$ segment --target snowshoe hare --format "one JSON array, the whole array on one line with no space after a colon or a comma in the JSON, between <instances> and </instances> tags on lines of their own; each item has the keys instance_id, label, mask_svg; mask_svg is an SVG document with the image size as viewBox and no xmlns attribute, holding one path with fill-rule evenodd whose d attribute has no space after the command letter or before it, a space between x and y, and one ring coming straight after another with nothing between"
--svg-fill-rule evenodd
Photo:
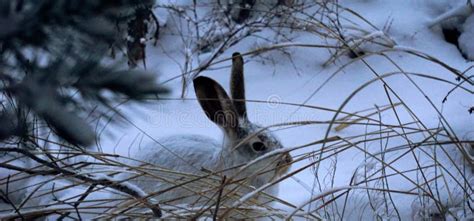
<instances>
[{"instance_id":1,"label":"snowshoe hare","mask_svg":"<svg viewBox=\"0 0 474 221\"><path fill-rule=\"evenodd\" d=\"M184 135L168 137L137 152L134 158L171 171L179 171L190 176L179 174L180 179L170 178L170 173L159 172L158 170L148 171L151 175L134 178L132 182L149 194L153 194L160 203L174 205L178 204L199 205L217 200L224 175L227 181L222 196L221 205L230 205L243 195L276 179L288 171L292 159L288 152L277 154L251 165L247 165L245 169L241 168L247 163L269 152L282 148L281 143L267 130L249 121L246 110L243 68L243 57L238 53L234 53L232 59L232 69L230 85L231 93L231 99L217 82L207 77L197 77L194 81L195 92L200 105L209 119L221 128L224 133L223 141L219 142L210 138L196 135ZM209 179L189 182L184 185L179 184L201 176L209 175ZM278 187L275 185L266 189L265 193L275 195ZM264 204L259 196L257 201L259 206ZM147 167L140 167L145 172ZM227 194L232 190L232 194Z\"/></svg>"}]
</instances>

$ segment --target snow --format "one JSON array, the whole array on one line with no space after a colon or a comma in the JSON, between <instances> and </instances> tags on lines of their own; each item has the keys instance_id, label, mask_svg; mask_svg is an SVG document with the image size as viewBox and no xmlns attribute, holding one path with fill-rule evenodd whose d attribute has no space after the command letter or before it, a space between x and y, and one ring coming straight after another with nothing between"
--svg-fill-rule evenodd
<instances>
[{"instance_id":1,"label":"snow","mask_svg":"<svg viewBox=\"0 0 474 221\"><path fill-rule=\"evenodd\" d=\"M341 0L340 4L357 12L379 29L375 30L346 11L342 14L355 19L343 24L349 26L354 25L366 31L361 37L392 43L393 48L385 49L368 45L359 49L368 52L387 50L386 56L372 55L356 61L344 55L326 64L331 55L326 48L306 46L329 44L311 33L293 32L291 40L272 45L261 37L274 38L274 32L262 31L259 37L251 37L233 46L217 58L214 65L200 74L216 79L228 92L230 71L230 58L233 52L238 51L242 53L263 48L283 48L293 57L275 50L270 50L258 56L244 56L247 101L271 101L269 102L247 102L248 116L253 122L263 125L270 125L300 121L326 122L344 116L317 107L353 112L388 105L387 92L395 102L399 102L397 95L410 109L411 113L400 106L396 117L391 109L371 117L397 127L399 120L404 123L413 122L412 116L416 115L426 128L434 128L447 123L459 137L473 140L472 127L474 120L467 110L474 104L473 94L459 88L450 94L443 104L443 100L454 85L416 75L421 74L457 83L455 75L443 66L406 52L418 51L461 71L467 70L474 64L465 59L455 45L446 42L440 30L434 26L446 17L446 12L466 2L445 0L430 1L416 0L399 1L391 0ZM187 40L177 37L181 30L168 13L165 17L159 16L160 24L163 25L157 47L147 47L147 70L161 73L158 80L173 91L166 99L122 108L130 123L125 127L110 127L106 129L115 136L101 137L100 146L107 152L129 156L147 142L177 134L196 134L216 138L221 136L221 130L207 119L197 101L191 84L185 94L186 99L180 99L182 82L180 75L190 70L185 64L187 57L196 55L189 46ZM381 217L388 219L397 218L393 214L383 211L382 193L371 199L364 194L374 187L352 186L367 175L382 168L381 163L365 155L363 149L377 156L384 154L391 160L407 150L396 146L407 145L407 140L399 137L382 140L390 148L381 150L380 141L370 142L363 146L353 147L317 164L313 162L320 156L313 156L293 164L291 171L313 163L318 169L311 167L295 174L293 179L286 179L281 183L278 197L309 212L320 206L314 202L329 194L351 189L350 198L345 217L356 217L361 220L371 220ZM368 130L376 130L378 126L353 125L337 133L325 123L314 123L301 126L273 130L285 147L279 152L290 151L293 156L302 156L323 147L319 144L302 148L294 148L331 136L348 137L364 134ZM402 220L421 219L430 214L422 213L424 209L437 210L431 202L418 203L418 195L394 194L393 199ZM446 181L442 184L440 197L450 205L454 213L467 220L473 213L462 214L463 191L443 185L457 181L447 176ZM464 31L459 39L461 51L470 59L474 59L474 16L470 10L470 15L462 27ZM415 186L400 175L387 178L392 190L409 191ZM417 163L410 152L391 165L401 171L415 169ZM422 165L427 166L433 163L433 159L424 155L421 150L442 155L442 151L433 147L419 147L416 153ZM196 68L205 63L213 56L212 52L192 58L191 65ZM454 145L449 151L460 164L462 158ZM414 134L408 137L416 142L426 138L427 134ZM301 211L281 205L276 206L298 216ZM423 183L419 173L415 171L406 175ZM167 1L162 5L191 4L187 1ZM472 173L466 170L469 185L474 185ZM139 188L127 183L127 187L146 196ZM316 187L315 173L319 175L322 186ZM376 79L388 73L395 74L384 77L385 85ZM240 204L255 193L251 192L235 204ZM451 168L453 163L447 159L439 159ZM472 91L474 86L464 82L462 86ZM345 199L339 199L334 203L341 208ZM371 212L370 202L380 208ZM287 103L308 105L313 108L292 105ZM426 169L426 173L433 175L433 170ZM335 179L327 179L332 172ZM471 70L464 76L472 76ZM391 174L395 171L387 169Z\"/></svg>"},{"instance_id":2,"label":"snow","mask_svg":"<svg viewBox=\"0 0 474 221\"><path fill-rule=\"evenodd\" d=\"M472 95L460 89L452 93L443 105L442 100L453 86L437 81L405 73L420 73L454 82L456 76L441 65L401 51L424 53L463 72L473 64L464 59L456 46L446 42L438 28L430 28L430 22L450 9L466 1L459 1L455 4L451 1L398 1L376 0L367 1L345 0L341 4L357 12L373 24L378 30L366 29L365 38L379 38L386 42L392 42L396 45L386 53L398 66L382 56L370 56L352 63L340 71L341 66L352 61L344 55L334 62L324 65L330 55L326 49L306 46L327 43L307 33L293 33L293 41L270 44L257 38L250 38L232 47L219 57L215 65L201 74L215 79L228 90L230 63L228 59L234 51L246 52L266 48L285 48L292 56L292 60L280 52L270 51L258 57L244 56L247 100L272 101L267 103L248 102L249 118L262 126L297 121L328 121L334 117L334 112L288 105L283 103L305 104L320 107L338 109L353 92L363 84L377 78L374 72L380 74L404 71L383 79L387 84L411 109L427 128L437 127L440 122L436 109L440 111L453 130L461 137L471 132L473 120L466 109L474 103ZM113 146L120 146L115 151L125 155L132 151L126 148L134 144L133 137L138 136L160 138L176 134L195 134L217 137L222 133L213 123L207 120L195 99L191 84L186 95L187 100L180 100L181 84L179 79L185 55L189 56L190 51L185 42L177 41L175 35L162 33L158 48L149 48L149 68L159 70L164 74L160 76L173 91L170 100L156 102L141 110L139 115L124 109L129 116L136 114L133 123L148 134L144 136L135 128L131 127L125 132L121 129L115 132L125 136L119 144L112 142ZM294 179L287 179L281 183L279 197L295 205L302 205L314 198L329 191L347 188L364 188L348 186L353 174L356 182L363 178L365 171L378 171L381 167L379 161L366 161L363 152L354 148L337 154L338 164L334 181L320 188L314 188L314 172L311 168L297 173ZM328 128L326 124L310 124L276 131L287 150L324 138ZM362 89L343 107L344 112L352 112L389 104L382 83L376 81ZM399 194L393 194L394 200L399 210L402 220L410 220L420 208L414 204L416 197ZM347 207L352 210L345 216L374 219L369 210L360 209L359 205L367 205L369 201L360 190L354 190L354 203ZM361 126L352 126L339 132L329 131L329 136L337 135L343 137L361 134L368 128ZM413 184L400 177L390 178L391 188L400 191L413 188ZM416 164L411 155L407 155L392 166L400 170L414 169ZM400 150L395 148L391 151L381 150L375 142L366 147L375 155L386 153L388 157L397 156ZM391 110L380 114L381 119L387 124L397 125L397 119ZM330 160L319 164L319 174L327 174L334 169ZM317 145L292 151L292 155L296 156L321 148ZM207 62L212 55L208 53L193 60L195 67ZM411 121L410 113L400 110L398 118L403 122ZM393 147L407 143L402 139L395 138L387 141ZM306 165L311 161L306 160L293 164L293 169ZM470 24L471 16L463 27L474 31ZM428 165L431 161L426 157L422 157L422 165ZM467 37L461 41L468 47L472 47ZM354 18L355 23L364 28L366 24ZM272 38L272 32L264 32L260 35ZM382 217L393 217L378 210ZM168 31L173 30L172 23L167 23ZM380 47L361 50L380 51ZM412 140L420 140L420 135L413 135ZM311 187L313 193L302 190ZM473 86L462 84L471 90ZM415 171L408 176L417 176ZM317 206L311 205L312 210ZM177 80L166 81L173 78Z\"/></svg>"},{"instance_id":3,"label":"snow","mask_svg":"<svg viewBox=\"0 0 474 221\"><path fill-rule=\"evenodd\" d=\"M474 15L470 15L465 22L463 26L463 32L459 38L459 44L460 48L465 55L471 60L474 60L474 44L472 44L472 40L474 39Z\"/></svg>"},{"instance_id":4,"label":"snow","mask_svg":"<svg viewBox=\"0 0 474 221\"><path fill-rule=\"evenodd\" d=\"M4 193L10 193L9 198L10 196L10 201L17 203L21 202L22 197L27 193L26 186L21 178L25 179L25 175L19 174L16 171L3 168L0 171L0 179L4 180L8 180L10 182L2 182L0 185L0 191ZM6 159L9 165L19 167L31 167L30 162L24 158L20 158L21 156L20 154L6 153L2 151L1 156ZM0 209L4 209L2 205L0 205Z\"/></svg>"},{"instance_id":5,"label":"snow","mask_svg":"<svg viewBox=\"0 0 474 221\"><path fill-rule=\"evenodd\" d=\"M431 27L435 25L446 21L454 18L465 17L469 16L472 12L472 6L469 4L463 3L465 4L459 4L454 7L448 11L442 14L428 23L429 26Z\"/></svg>"},{"instance_id":6,"label":"snow","mask_svg":"<svg viewBox=\"0 0 474 221\"><path fill-rule=\"evenodd\" d=\"M93 179L99 181L103 180L112 182L113 183L118 183L125 188L130 189L128 190L132 191L138 195L135 197L140 197L145 198L148 194L146 193L141 189L135 185L129 182L122 182L122 180L102 174L95 174L89 177Z\"/></svg>"}]
</instances>

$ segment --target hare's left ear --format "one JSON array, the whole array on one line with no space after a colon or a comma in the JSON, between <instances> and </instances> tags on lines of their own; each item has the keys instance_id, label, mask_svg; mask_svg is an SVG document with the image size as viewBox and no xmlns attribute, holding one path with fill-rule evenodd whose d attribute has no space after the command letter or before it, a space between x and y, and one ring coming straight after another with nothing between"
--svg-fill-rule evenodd
<instances>
[{"instance_id":1,"label":"hare's left ear","mask_svg":"<svg viewBox=\"0 0 474 221\"><path fill-rule=\"evenodd\" d=\"M231 95L233 102L235 108L240 118L247 119L247 115L245 99L245 91L244 74L243 59L240 53L237 52L232 54L232 63L231 78L230 85Z\"/></svg>"},{"instance_id":2,"label":"hare's left ear","mask_svg":"<svg viewBox=\"0 0 474 221\"><path fill-rule=\"evenodd\" d=\"M239 120L238 115L233 104L231 100L223 88L215 81L207 77L200 76L194 79L194 86L196 95L201 106L204 111L209 119L219 126L224 129L229 136L234 137L238 134Z\"/></svg>"}]
</instances>

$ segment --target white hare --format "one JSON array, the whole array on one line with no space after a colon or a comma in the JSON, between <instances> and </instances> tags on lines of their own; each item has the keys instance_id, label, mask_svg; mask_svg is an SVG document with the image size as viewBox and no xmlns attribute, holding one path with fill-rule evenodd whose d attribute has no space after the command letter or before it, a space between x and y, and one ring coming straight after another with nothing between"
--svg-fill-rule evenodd
<instances>
[{"instance_id":1,"label":"white hare","mask_svg":"<svg viewBox=\"0 0 474 221\"><path fill-rule=\"evenodd\" d=\"M248 120L246 108L243 69L243 57L238 53L234 53L232 60L232 69L230 85L232 98L230 98L222 87L215 81L206 77L197 77L194 81L195 93L200 104L209 119L220 127L224 133L223 141L218 141L207 137L194 135L185 135L168 137L137 152L134 158L154 165L172 170L195 175L205 175L213 172L217 175L224 176L231 180L240 182L239 185L232 183L233 187L238 187L240 196L273 180L287 172L292 159L289 153L282 153L258 162L239 172L242 166L262 155L282 147L281 143L268 131ZM193 204L197 202L195 192L202 192L206 185L194 186L193 183L167 191L159 192L171 187L175 184L163 182L149 177L135 178L132 182L148 193L157 193L156 197L160 202L180 204L180 203ZM216 190L220 183L216 179L213 185L207 185L209 193L212 197L217 198ZM277 189L276 184L264 191L270 194L275 194ZM163 178L163 173L153 172L159 177Z\"/></svg>"}]
</instances>

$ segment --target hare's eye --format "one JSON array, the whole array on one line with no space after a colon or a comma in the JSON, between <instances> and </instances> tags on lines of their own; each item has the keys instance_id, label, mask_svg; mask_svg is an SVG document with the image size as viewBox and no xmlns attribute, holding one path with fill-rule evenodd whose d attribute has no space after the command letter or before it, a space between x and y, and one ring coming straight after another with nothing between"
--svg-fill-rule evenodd
<instances>
[{"instance_id":1,"label":"hare's eye","mask_svg":"<svg viewBox=\"0 0 474 221\"><path fill-rule=\"evenodd\" d=\"M252 148L256 151L258 152L265 151L266 149L266 147L264 143L260 142L255 142L252 144Z\"/></svg>"}]
</instances>

